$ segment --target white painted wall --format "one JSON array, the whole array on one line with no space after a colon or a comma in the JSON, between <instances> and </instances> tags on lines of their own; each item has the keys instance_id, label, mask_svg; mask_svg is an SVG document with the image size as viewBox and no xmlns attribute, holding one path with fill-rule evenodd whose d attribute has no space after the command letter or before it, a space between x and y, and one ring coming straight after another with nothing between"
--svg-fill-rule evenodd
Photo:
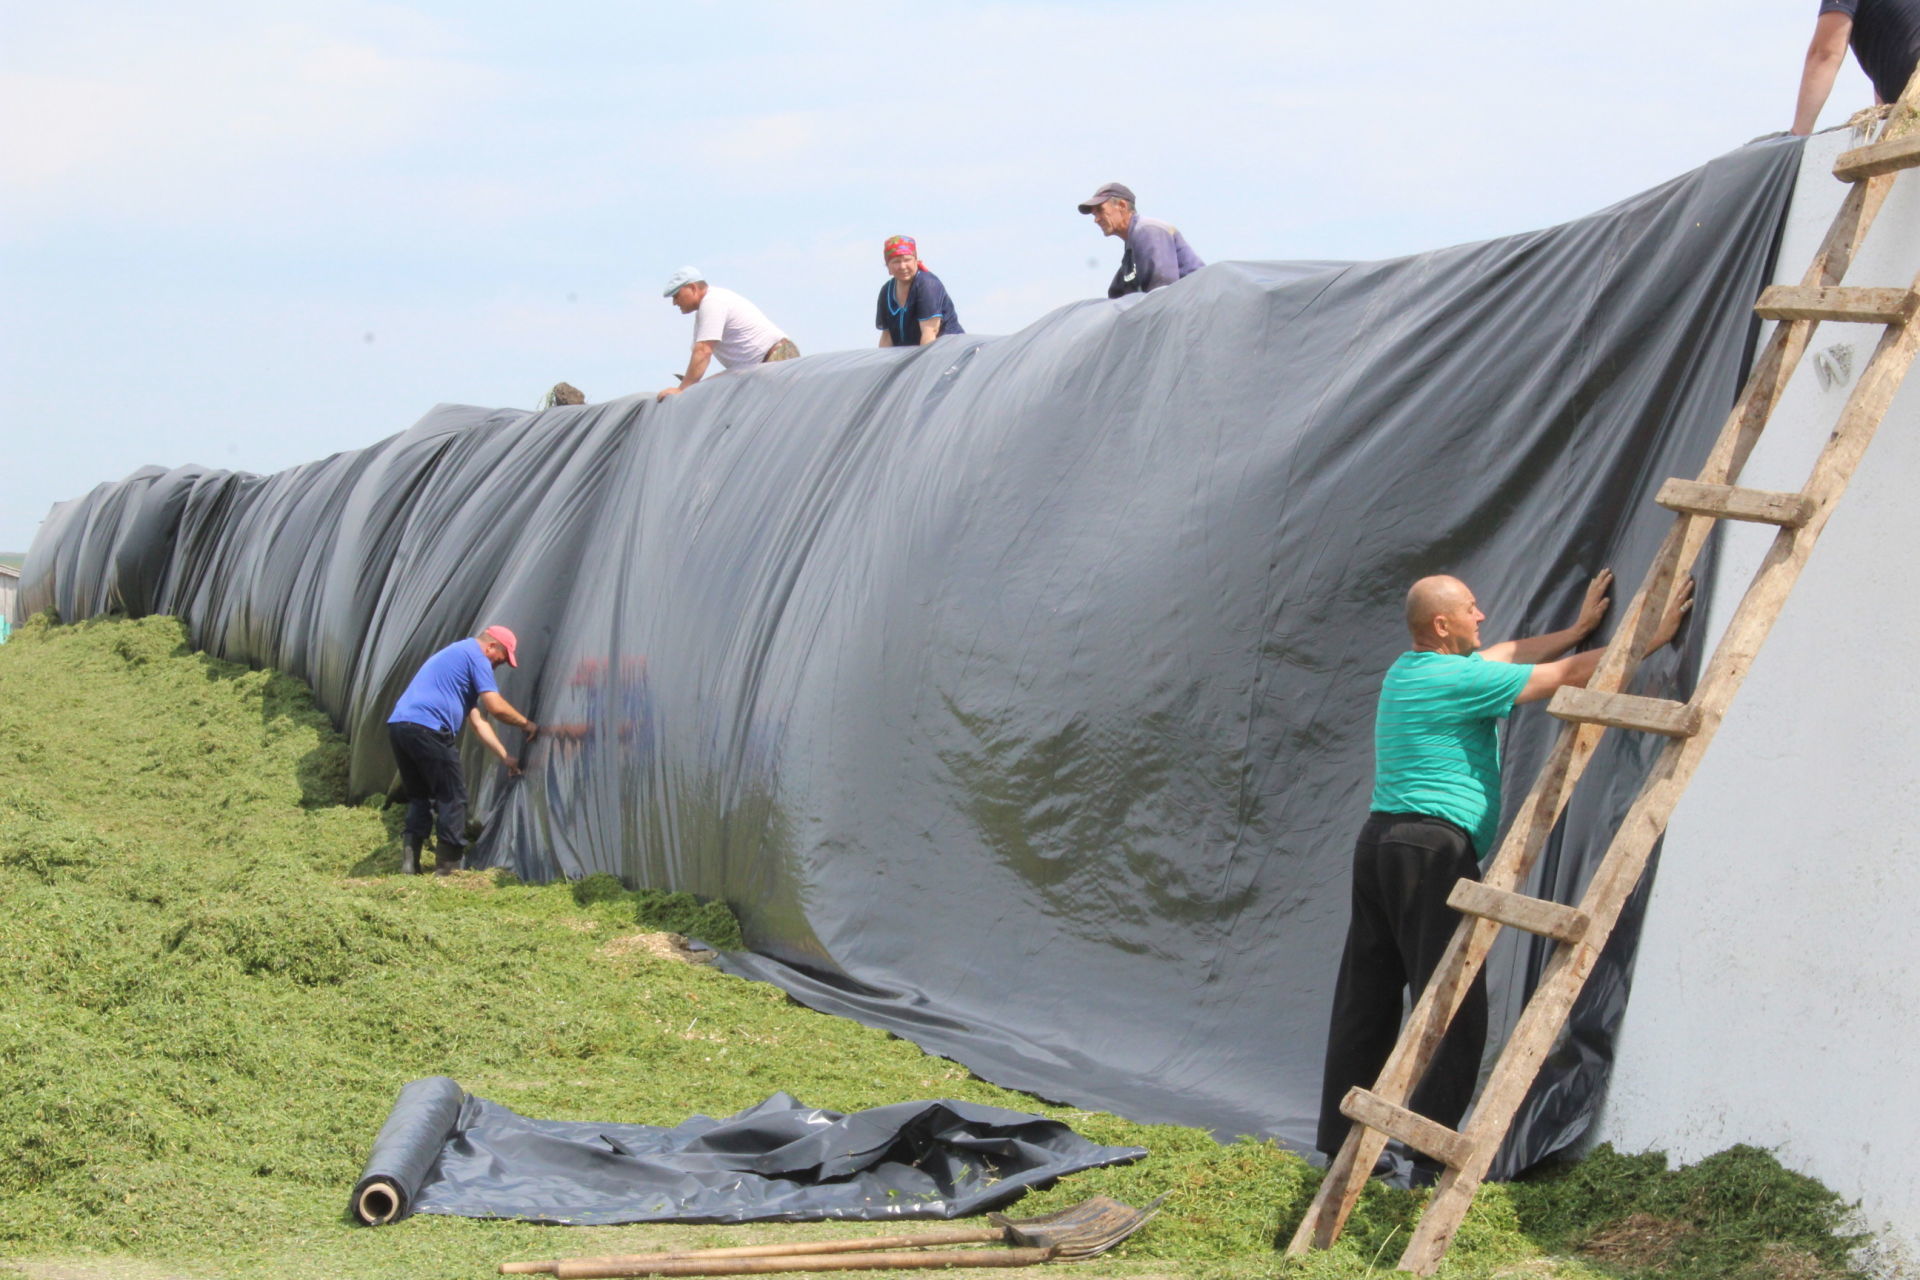
<instances>
[{"instance_id":1,"label":"white painted wall","mask_svg":"<svg viewBox=\"0 0 1920 1280\"><path fill-rule=\"evenodd\" d=\"M1611 1091L1595 1136L1627 1151L1661 1149L1687 1163L1741 1141L1774 1149L1782 1162L1861 1202L1863 1218L1912 1258L1920 1258L1920 668L1920 369L1907 379L1671 823L1645 929ZM1757 488L1797 490L1881 332L1876 326L1822 325L1743 479ZM1776 280L1798 282L1845 189L1831 177L1832 160L1855 140L1844 130L1815 137L1806 149ZM1920 171L1900 177L1846 283L1907 287L1920 267ZM1706 625L1719 633L1770 539L1765 529L1731 526ZM1813 357L1846 351L1852 368L1842 382L1822 388Z\"/></svg>"}]
</instances>

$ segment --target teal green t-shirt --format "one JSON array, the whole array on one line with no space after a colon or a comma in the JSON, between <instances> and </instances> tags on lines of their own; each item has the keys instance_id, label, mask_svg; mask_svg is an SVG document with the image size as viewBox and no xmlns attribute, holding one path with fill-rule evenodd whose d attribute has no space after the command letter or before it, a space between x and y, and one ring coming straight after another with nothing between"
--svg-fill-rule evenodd
<instances>
[{"instance_id":1,"label":"teal green t-shirt","mask_svg":"<svg viewBox=\"0 0 1920 1280\"><path fill-rule=\"evenodd\" d=\"M1490 853L1500 817L1500 764L1496 720L1508 716L1534 668L1528 665L1488 661L1479 656L1408 651L1396 660L1383 678L1375 727L1375 783L1370 807L1374 812L1427 814L1448 820L1472 834L1476 855L1484 859Z\"/></svg>"}]
</instances>

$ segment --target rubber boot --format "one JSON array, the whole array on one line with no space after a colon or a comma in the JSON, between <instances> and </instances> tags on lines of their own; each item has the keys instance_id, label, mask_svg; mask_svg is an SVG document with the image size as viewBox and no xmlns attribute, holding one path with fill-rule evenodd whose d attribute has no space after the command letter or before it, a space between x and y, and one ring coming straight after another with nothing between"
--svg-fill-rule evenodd
<instances>
[{"instance_id":1,"label":"rubber boot","mask_svg":"<svg viewBox=\"0 0 1920 1280\"><path fill-rule=\"evenodd\" d=\"M419 860L422 842L417 838L409 836L403 838L403 851L400 866L400 875L417 875L421 871Z\"/></svg>"},{"instance_id":2,"label":"rubber boot","mask_svg":"<svg viewBox=\"0 0 1920 1280\"><path fill-rule=\"evenodd\" d=\"M450 856L445 851L440 854L436 862L435 873L436 877L445 877L463 869L463 850L457 850Z\"/></svg>"}]
</instances>

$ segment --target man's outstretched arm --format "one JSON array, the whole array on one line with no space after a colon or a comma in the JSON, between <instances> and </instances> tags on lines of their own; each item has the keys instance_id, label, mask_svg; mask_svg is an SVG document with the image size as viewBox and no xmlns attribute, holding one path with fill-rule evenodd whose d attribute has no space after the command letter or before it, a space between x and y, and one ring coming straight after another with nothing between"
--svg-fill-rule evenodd
<instances>
[{"instance_id":1,"label":"man's outstretched arm","mask_svg":"<svg viewBox=\"0 0 1920 1280\"><path fill-rule=\"evenodd\" d=\"M537 731L537 725L514 707L496 691L487 691L479 696L478 705L471 714L476 717L476 727L481 722L477 720L478 713L482 708L489 715L528 732L529 736Z\"/></svg>"},{"instance_id":2,"label":"man's outstretched arm","mask_svg":"<svg viewBox=\"0 0 1920 1280\"><path fill-rule=\"evenodd\" d=\"M696 341L693 345L687 370L681 376L680 381L676 386L664 389L657 394L656 401L660 401L671 395L676 395L696 384L704 377L717 344L712 341Z\"/></svg>"},{"instance_id":3,"label":"man's outstretched arm","mask_svg":"<svg viewBox=\"0 0 1920 1280\"><path fill-rule=\"evenodd\" d=\"M1532 637L1506 641L1482 649L1481 655L1485 660L1526 664L1538 664L1558 658L1572 649L1596 630L1610 607L1610 592L1614 579L1610 570L1603 569L1589 584L1576 623L1569 628Z\"/></svg>"},{"instance_id":4,"label":"man's outstretched arm","mask_svg":"<svg viewBox=\"0 0 1920 1280\"><path fill-rule=\"evenodd\" d=\"M1837 12L1819 14L1815 32L1805 58L1791 133L1798 135L1809 135L1829 96L1837 74L1847 54L1853 21L1850 15Z\"/></svg>"},{"instance_id":5,"label":"man's outstretched arm","mask_svg":"<svg viewBox=\"0 0 1920 1280\"><path fill-rule=\"evenodd\" d=\"M475 707L468 712L469 725L485 747L512 770L518 770L518 762L510 754L485 716Z\"/></svg>"}]
</instances>

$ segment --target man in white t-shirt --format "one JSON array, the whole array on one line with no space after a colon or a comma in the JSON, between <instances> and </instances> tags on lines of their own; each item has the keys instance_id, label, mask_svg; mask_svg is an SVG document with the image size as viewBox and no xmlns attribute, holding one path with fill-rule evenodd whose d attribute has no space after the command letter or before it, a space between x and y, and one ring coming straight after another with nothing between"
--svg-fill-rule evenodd
<instances>
[{"instance_id":1,"label":"man in white t-shirt","mask_svg":"<svg viewBox=\"0 0 1920 1280\"><path fill-rule=\"evenodd\" d=\"M683 313L696 315L694 338L689 364L677 385L659 391L657 401L682 392L701 380L714 356L727 369L794 358L800 355L795 344L752 303L732 290L709 286L699 269L689 266L676 271L669 279L663 292Z\"/></svg>"}]
</instances>

